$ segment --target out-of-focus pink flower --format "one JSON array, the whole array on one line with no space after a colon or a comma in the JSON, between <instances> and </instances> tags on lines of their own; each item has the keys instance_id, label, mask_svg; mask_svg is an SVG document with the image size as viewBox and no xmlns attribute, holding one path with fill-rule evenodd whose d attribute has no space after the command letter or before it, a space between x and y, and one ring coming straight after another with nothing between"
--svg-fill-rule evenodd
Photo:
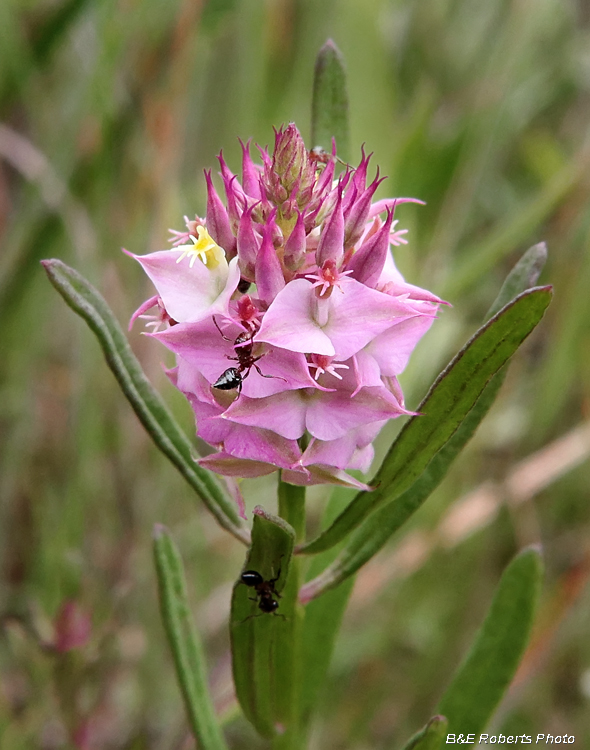
<instances>
[{"instance_id":1,"label":"out-of-focus pink flower","mask_svg":"<svg viewBox=\"0 0 590 750\"><path fill-rule=\"evenodd\" d=\"M64 653L76 649L84 647L90 639L92 626L90 614L84 609L74 600L65 600L58 611L54 623L54 635L53 646L57 652Z\"/></svg>"},{"instance_id":2,"label":"out-of-focus pink flower","mask_svg":"<svg viewBox=\"0 0 590 750\"><path fill-rule=\"evenodd\" d=\"M133 317L151 318L152 335L177 355L177 367L168 373L173 383L186 395L195 412L198 435L218 450L199 463L227 477L256 477L280 469L284 480L296 484L330 483L367 488L345 472L349 469L368 470L373 456L372 442L386 420L407 413L397 378L421 336L428 330L442 301L430 292L407 283L396 269L389 247L407 242L394 217L395 206L415 199L387 199L371 203L381 179L378 174L367 186L369 156L362 152L361 163L335 178L335 151L321 159L307 150L295 125L276 131L273 153L261 148L262 166L255 165L250 154L250 141L243 143L242 185L220 155L221 174L226 198L225 204L214 187L210 171L205 173L208 195L206 219L186 219L186 232L173 232L173 249L135 257L152 280L158 293L140 306ZM145 315L151 306L158 309L154 316Z\"/></svg>"}]
</instances>

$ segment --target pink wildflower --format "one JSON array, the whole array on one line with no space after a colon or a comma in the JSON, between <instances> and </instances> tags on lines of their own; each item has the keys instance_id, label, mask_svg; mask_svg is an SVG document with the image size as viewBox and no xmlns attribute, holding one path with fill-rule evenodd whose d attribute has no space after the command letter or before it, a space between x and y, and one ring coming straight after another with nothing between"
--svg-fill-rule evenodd
<instances>
[{"instance_id":1,"label":"pink wildflower","mask_svg":"<svg viewBox=\"0 0 590 750\"><path fill-rule=\"evenodd\" d=\"M168 376L187 397L195 412L198 435L218 450L199 463L225 476L255 477L280 469L284 480L296 484L330 483L368 488L346 473L346 469L368 470L373 457L372 441L387 420L407 413L397 379L419 339L432 324L441 300L430 292L406 283L395 267L389 246L406 242L404 230L396 229L395 207L409 198L370 201L382 179L378 176L367 186L368 157L363 150L360 165L335 179L335 152L322 158L306 149L294 124L276 131L273 155L261 148L262 166L253 164L248 142L243 144L242 186L219 155L226 200L224 205L206 171L208 198L206 219L185 220L187 232L173 232L173 249L135 257L152 280L158 293L142 305L132 317L150 318L151 334L177 355L177 365ZM144 315L150 307L157 307L157 315Z\"/></svg>"}]
</instances>

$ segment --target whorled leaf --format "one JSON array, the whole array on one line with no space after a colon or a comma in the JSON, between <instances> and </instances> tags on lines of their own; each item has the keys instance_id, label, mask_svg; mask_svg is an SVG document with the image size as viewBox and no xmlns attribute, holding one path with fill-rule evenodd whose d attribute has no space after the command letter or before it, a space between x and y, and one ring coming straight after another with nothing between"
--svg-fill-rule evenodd
<instances>
[{"instance_id":1,"label":"whorled leaf","mask_svg":"<svg viewBox=\"0 0 590 750\"><path fill-rule=\"evenodd\" d=\"M105 300L95 288L77 272L58 259L41 261L51 282L70 307L85 320L96 336L103 350L107 363L139 419L158 447L172 462L210 510L222 526L245 544L249 541L248 533L238 515L235 505L225 493L213 474L199 466L193 459L191 443L181 429L157 392L146 377L131 349L126 337Z\"/></svg>"}]
</instances>

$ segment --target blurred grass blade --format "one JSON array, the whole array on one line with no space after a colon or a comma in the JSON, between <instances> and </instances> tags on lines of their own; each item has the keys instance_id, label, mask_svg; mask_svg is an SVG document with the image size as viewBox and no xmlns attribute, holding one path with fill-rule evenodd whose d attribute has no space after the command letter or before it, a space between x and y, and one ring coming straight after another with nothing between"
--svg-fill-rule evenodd
<instances>
[{"instance_id":1,"label":"blurred grass blade","mask_svg":"<svg viewBox=\"0 0 590 750\"><path fill-rule=\"evenodd\" d=\"M234 504L226 495L213 475L198 465L193 458L191 443L176 422L161 398L147 379L129 345L126 337L103 297L77 272L58 259L41 261L51 282L71 308L83 318L98 338L108 364L139 419L158 447L172 462L200 497L222 526L243 542L248 544L248 533L240 520Z\"/></svg>"},{"instance_id":2,"label":"blurred grass blade","mask_svg":"<svg viewBox=\"0 0 590 750\"><path fill-rule=\"evenodd\" d=\"M490 609L470 651L457 672L439 705L439 709L448 719L450 733L477 734L484 730L492 714L511 682L529 638L541 585L543 567L540 553L537 549L529 548L519 554L509 565L502 576Z\"/></svg>"},{"instance_id":3,"label":"blurred grass blade","mask_svg":"<svg viewBox=\"0 0 590 750\"><path fill-rule=\"evenodd\" d=\"M186 585L181 558L167 530L163 526L157 525L154 530L154 555L158 581L160 605L163 622L174 659L177 678L182 692L187 716L195 738L202 750L228 750L221 731L217 722L213 705L208 688L204 652L194 627L187 596Z\"/></svg>"},{"instance_id":4,"label":"blurred grass blade","mask_svg":"<svg viewBox=\"0 0 590 750\"><path fill-rule=\"evenodd\" d=\"M443 716L435 716L430 720L426 726L412 737L404 746L402 750L441 750L443 743L447 733L448 724L447 719Z\"/></svg>"},{"instance_id":5,"label":"blurred grass blade","mask_svg":"<svg viewBox=\"0 0 590 750\"><path fill-rule=\"evenodd\" d=\"M538 226L542 225L563 200L576 186L587 172L587 160L578 154L578 158L568 161L563 168L544 184L542 188L529 203L517 205L512 215L499 222L497 230L490 234L486 240L466 251L460 265L452 270L442 293L444 298L454 301L470 289L516 247L535 231Z\"/></svg>"},{"instance_id":6,"label":"blurred grass blade","mask_svg":"<svg viewBox=\"0 0 590 750\"><path fill-rule=\"evenodd\" d=\"M288 592L287 585L295 537L294 529L282 519L267 513L262 508L255 508L252 534L252 545L247 554L244 570L258 571L265 581L277 579L274 585L280 605L276 613L266 613L259 610L257 592L238 580L233 587L230 626L233 674L237 698L245 715L261 735L268 738L275 736L278 731L289 731L296 716L292 699L295 686L292 656L289 651L298 640L294 634L301 616L297 611L296 591Z\"/></svg>"},{"instance_id":7,"label":"blurred grass blade","mask_svg":"<svg viewBox=\"0 0 590 750\"><path fill-rule=\"evenodd\" d=\"M318 698L325 681L344 612L354 585L354 577L350 576L347 580L324 596L314 599L305 609L302 638L301 667L302 680L300 705L303 725L308 727L311 715L317 708ZM346 503L354 497L354 493L351 489L337 487L333 489L324 514L323 525L324 529L336 517ZM315 578L334 560L340 550L341 544L317 555L312 559L307 575L308 580Z\"/></svg>"},{"instance_id":8,"label":"blurred grass blade","mask_svg":"<svg viewBox=\"0 0 590 750\"><path fill-rule=\"evenodd\" d=\"M551 287L539 287L524 292L507 305L481 328L476 333L439 376L418 408L419 414L408 421L389 451L371 484L377 488L371 492L361 492L326 531L299 550L304 553L315 553L331 547L360 525L367 516L381 506L406 492L424 471L429 463L459 427L493 376L507 361L542 318L552 296Z\"/></svg>"},{"instance_id":9,"label":"blurred grass blade","mask_svg":"<svg viewBox=\"0 0 590 750\"><path fill-rule=\"evenodd\" d=\"M349 138L348 99L344 61L341 53L333 41L329 39L320 50L316 60L313 91L312 108L312 126L311 131L312 147L319 146L330 153L332 146L332 136L336 140L338 156L344 161L348 160L350 151Z\"/></svg>"}]
</instances>

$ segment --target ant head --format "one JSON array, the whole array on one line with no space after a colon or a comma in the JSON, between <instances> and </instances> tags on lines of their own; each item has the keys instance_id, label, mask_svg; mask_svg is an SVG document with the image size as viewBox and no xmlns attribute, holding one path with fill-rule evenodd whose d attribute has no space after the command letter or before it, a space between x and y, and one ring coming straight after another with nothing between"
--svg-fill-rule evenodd
<instances>
[{"instance_id":1,"label":"ant head","mask_svg":"<svg viewBox=\"0 0 590 750\"><path fill-rule=\"evenodd\" d=\"M278 608L279 604L275 599L270 596L261 597L259 604L259 608L262 612L267 613L273 613Z\"/></svg>"}]
</instances>

